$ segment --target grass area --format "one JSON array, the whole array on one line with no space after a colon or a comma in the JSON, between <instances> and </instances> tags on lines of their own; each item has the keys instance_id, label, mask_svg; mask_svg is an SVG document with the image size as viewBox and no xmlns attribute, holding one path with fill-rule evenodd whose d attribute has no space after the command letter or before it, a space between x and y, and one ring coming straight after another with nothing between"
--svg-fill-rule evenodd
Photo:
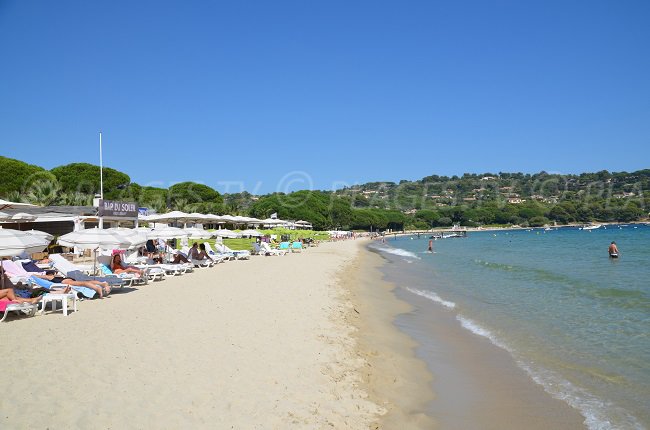
<instances>
[{"instance_id":1,"label":"grass area","mask_svg":"<svg viewBox=\"0 0 650 430\"><path fill-rule=\"evenodd\" d=\"M281 228L268 230L259 230L262 234L269 235L277 235L279 241L281 235L289 235L292 241L299 239L313 238L315 240L328 240L330 235L326 232L307 230L291 230ZM255 240L254 238L240 238L230 239L224 238L223 243L230 248L234 250L247 250L252 251ZM189 247L195 242L201 243L208 242L214 249L215 238L209 239L189 239ZM180 241L178 241L176 246L180 248Z\"/></svg>"}]
</instances>

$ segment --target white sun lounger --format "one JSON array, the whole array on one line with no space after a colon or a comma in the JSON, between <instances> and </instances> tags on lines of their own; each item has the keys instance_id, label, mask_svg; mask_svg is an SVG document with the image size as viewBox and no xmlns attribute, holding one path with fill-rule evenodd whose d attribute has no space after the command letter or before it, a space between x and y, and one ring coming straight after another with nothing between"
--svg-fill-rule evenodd
<instances>
[{"instance_id":1,"label":"white sun lounger","mask_svg":"<svg viewBox=\"0 0 650 430\"><path fill-rule=\"evenodd\" d=\"M232 254L235 258L240 260L245 259L250 259L251 253L250 251L244 250L233 250L228 247L224 244L215 244L215 246L219 252L224 253L228 253Z\"/></svg>"},{"instance_id":2,"label":"white sun lounger","mask_svg":"<svg viewBox=\"0 0 650 430\"><path fill-rule=\"evenodd\" d=\"M93 266L75 264L71 262L59 254L50 254L48 258L52 261L55 268L59 271L65 275L67 275L68 272L79 271L86 274L91 275L93 270Z\"/></svg>"},{"instance_id":3,"label":"white sun lounger","mask_svg":"<svg viewBox=\"0 0 650 430\"><path fill-rule=\"evenodd\" d=\"M268 243L264 242L263 241L260 245L260 247L261 251L266 255L279 256L283 256L287 254L287 252L283 250L273 249L272 249Z\"/></svg>"}]
</instances>

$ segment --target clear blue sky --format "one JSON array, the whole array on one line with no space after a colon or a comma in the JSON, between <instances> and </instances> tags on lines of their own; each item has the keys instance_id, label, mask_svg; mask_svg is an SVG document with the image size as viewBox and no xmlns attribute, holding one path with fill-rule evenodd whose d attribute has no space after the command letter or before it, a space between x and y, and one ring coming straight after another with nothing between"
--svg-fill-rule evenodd
<instances>
[{"instance_id":1,"label":"clear blue sky","mask_svg":"<svg viewBox=\"0 0 650 430\"><path fill-rule=\"evenodd\" d=\"M135 183L166 186L184 180L203 182L224 192L228 181L232 192L244 189L259 193L307 187L301 170L318 189L377 180L418 179L427 175L508 171L576 173L595 170L630 171L650 167L650 2L646 0L604 1L285 1L54 1L0 0L0 154L49 168L72 162L98 163L98 130L104 130L105 164L128 173Z\"/></svg>"}]
</instances>

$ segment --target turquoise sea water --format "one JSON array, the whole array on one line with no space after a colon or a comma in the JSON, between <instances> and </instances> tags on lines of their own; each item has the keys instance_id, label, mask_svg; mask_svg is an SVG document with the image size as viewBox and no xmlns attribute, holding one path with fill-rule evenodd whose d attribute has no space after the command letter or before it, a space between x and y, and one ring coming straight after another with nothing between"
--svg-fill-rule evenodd
<instances>
[{"instance_id":1,"label":"turquoise sea water","mask_svg":"<svg viewBox=\"0 0 650 430\"><path fill-rule=\"evenodd\" d=\"M432 307L440 306L455 314L459 324L477 335L489 338L494 344L509 351L520 366L552 395L565 401L580 411L590 429L641 429L650 427L650 227L642 226L609 226L589 231L567 228L548 231L544 230L470 233L468 238L435 240L433 254L427 253L428 236L388 238L386 244L376 243L372 246L393 262L387 270L408 272L408 281L398 286L410 293L430 299ZM617 241L622 257L615 261L608 258L607 247L612 240Z\"/></svg>"}]
</instances>

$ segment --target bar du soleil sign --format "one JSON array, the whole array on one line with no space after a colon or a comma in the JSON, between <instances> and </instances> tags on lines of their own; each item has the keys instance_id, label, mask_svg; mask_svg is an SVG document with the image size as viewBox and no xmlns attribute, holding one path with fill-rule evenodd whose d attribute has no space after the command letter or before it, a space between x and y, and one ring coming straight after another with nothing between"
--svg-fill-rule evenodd
<instances>
[{"instance_id":1,"label":"bar du soleil sign","mask_svg":"<svg viewBox=\"0 0 650 430\"><path fill-rule=\"evenodd\" d=\"M100 200L99 204L98 213L99 216L108 217L133 218L137 218L139 208L137 203L133 202L125 202L105 200Z\"/></svg>"}]
</instances>

